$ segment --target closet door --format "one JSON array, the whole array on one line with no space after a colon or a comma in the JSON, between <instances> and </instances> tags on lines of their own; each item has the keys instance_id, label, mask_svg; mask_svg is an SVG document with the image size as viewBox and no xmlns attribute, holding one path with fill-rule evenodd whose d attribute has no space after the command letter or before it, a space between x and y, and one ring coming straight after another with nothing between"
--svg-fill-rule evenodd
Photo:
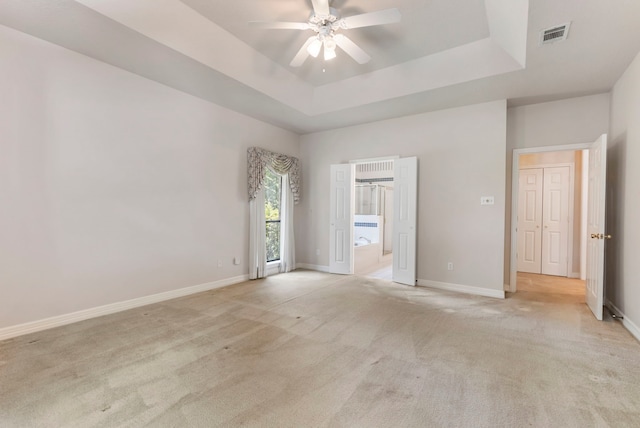
<instances>
[{"instance_id":1,"label":"closet door","mask_svg":"<svg viewBox=\"0 0 640 428\"><path fill-rule=\"evenodd\" d=\"M543 169L540 168L520 170L519 184L518 221L517 231L518 235L518 241L517 259L518 265L517 270L521 272L536 273L541 273L542 231L541 232L542 218L543 194Z\"/></svg>"},{"instance_id":2,"label":"closet door","mask_svg":"<svg viewBox=\"0 0 640 428\"><path fill-rule=\"evenodd\" d=\"M542 274L568 277L568 262L567 258L568 248L569 202L570 168L565 166L544 168L543 217L542 240Z\"/></svg>"}]
</instances>

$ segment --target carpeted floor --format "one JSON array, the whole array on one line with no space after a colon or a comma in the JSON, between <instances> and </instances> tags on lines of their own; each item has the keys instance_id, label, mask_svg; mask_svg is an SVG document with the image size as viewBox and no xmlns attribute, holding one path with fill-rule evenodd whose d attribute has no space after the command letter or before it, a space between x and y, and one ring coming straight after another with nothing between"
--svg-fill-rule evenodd
<instances>
[{"instance_id":1,"label":"carpeted floor","mask_svg":"<svg viewBox=\"0 0 640 428\"><path fill-rule=\"evenodd\" d=\"M640 344L615 320L596 321L583 302L580 285L557 286L555 280L528 274L519 277L519 292L503 300L398 285L383 280L299 271L148 306L0 342L0 427L75 427L114 426L203 427L226 426L306 427L544 427L640 426Z\"/></svg>"}]
</instances>

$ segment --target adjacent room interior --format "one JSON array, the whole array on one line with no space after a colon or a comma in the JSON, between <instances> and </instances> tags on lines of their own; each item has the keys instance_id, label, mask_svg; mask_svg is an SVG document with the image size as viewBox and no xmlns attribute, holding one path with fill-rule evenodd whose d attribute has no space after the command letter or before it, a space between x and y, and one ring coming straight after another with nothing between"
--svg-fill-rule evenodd
<instances>
[{"instance_id":1,"label":"adjacent room interior","mask_svg":"<svg viewBox=\"0 0 640 428\"><path fill-rule=\"evenodd\" d=\"M586 230L588 198L585 176L588 177L588 149L571 151L549 151L519 155L519 185L517 197L518 204L517 215L517 269L519 277L525 282L533 278L542 281L549 281L553 279L553 284L560 289L581 283L577 281L564 281L559 278L574 278L582 281L586 280ZM538 275L556 277L550 278L519 275L524 273Z\"/></svg>"},{"instance_id":2,"label":"adjacent room interior","mask_svg":"<svg viewBox=\"0 0 640 428\"><path fill-rule=\"evenodd\" d=\"M366 276L383 279L392 279L393 261L393 194L394 187L393 176L393 159L363 162L365 161L356 162L354 201L355 205L354 216L354 273Z\"/></svg>"},{"instance_id":3,"label":"adjacent room interior","mask_svg":"<svg viewBox=\"0 0 640 428\"><path fill-rule=\"evenodd\" d=\"M640 34L640 3L587 0L337 0L253 1L169 0L7 0L0 2L0 380L0 426L633 426L640 417L640 274L634 267L640 254Z\"/></svg>"}]
</instances>

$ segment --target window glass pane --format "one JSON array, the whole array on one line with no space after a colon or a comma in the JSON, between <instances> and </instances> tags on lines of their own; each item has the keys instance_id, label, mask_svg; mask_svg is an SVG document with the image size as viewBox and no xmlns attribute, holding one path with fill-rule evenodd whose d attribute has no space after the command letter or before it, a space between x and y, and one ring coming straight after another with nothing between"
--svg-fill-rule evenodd
<instances>
[{"instance_id":1,"label":"window glass pane","mask_svg":"<svg viewBox=\"0 0 640 428\"><path fill-rule=\"evenodd\" d=\"M266 244L267 262L280 260L280 212L281 190L281 176L272 172L268 169L265 178L265 209L266 231Z\"/></svg>"}]
</instances>

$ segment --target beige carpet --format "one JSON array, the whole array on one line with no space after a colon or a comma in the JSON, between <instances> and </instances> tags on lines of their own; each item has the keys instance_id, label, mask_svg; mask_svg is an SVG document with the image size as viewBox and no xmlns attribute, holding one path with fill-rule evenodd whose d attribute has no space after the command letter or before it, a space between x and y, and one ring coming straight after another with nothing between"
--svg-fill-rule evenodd
<instances>
[{"instance_id":1,"label":"beige carpet","mask_svg":"<svg viewBox=\"0 0 640 428\"><path fill-rule=\"evenodd\" d=\"M640 426L640 344L615 320L596 321L581 300L579 286L555 287L553 280L536 287L536 276L523 276L521 290L506 301L398 285L381 280L299 271L179 299L0 342L0 427L72 427L117 426L202 427L227 426L302 427L543 427Z\"/></svg>"}]
</instances>

